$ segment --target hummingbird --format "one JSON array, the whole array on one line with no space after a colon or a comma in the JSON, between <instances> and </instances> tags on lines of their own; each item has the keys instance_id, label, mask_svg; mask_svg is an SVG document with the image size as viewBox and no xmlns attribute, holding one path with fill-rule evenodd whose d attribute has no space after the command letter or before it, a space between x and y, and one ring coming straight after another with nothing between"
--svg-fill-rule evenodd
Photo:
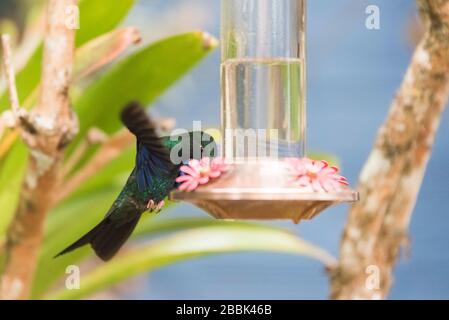
<instances>
[{"instance_id":1,"label":"hummingbird","mask_svg":"<svg viewBox=\"0 0 449 320\"><path fill-rule=\"evenodd\" d=\"M180 166L192 157L198 159L202 157L205 149L209 150L210 156L214 157L215 147L215 141L211 136L201 131L191 132L175 136L158 137L154 123L138 102L131 102L121 112L122 123L135 135L137 141L135 166L126 182L124 187L101 222L78 240L55 256L55 258L85 245L90 244L98 257L104 261L110 260L119 250L131 235L143 213L147 211L159 212L165 204L164 200L171 190L176 187L176 179L180 173ZM174 147L180 150L189 150L189 154L178 152L179 164L174 164L169 156Z\"/></svg>"}]
</instances>

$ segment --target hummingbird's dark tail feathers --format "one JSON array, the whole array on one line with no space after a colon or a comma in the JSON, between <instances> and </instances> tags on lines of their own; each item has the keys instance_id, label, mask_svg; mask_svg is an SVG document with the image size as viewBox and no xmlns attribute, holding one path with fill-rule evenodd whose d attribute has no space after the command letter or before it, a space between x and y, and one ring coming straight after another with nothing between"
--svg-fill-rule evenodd
<instances>
[{"instance_id":1,"label":"hummingbird's dark tail feathers","mask_svg":"<svg viewBox=\"0 0 449 320\"><path fill-rule=\"evenodd\" d=\"M87 244L91 244L91 246L99 258L100 258L104 261L108 261L117 253L124 243L130 236L135 228L141 216L137 215L127 222L111 220L108 216L90 231L78 240L55 256L55 258L70 252Z\"/></svg>"}]
</instances>

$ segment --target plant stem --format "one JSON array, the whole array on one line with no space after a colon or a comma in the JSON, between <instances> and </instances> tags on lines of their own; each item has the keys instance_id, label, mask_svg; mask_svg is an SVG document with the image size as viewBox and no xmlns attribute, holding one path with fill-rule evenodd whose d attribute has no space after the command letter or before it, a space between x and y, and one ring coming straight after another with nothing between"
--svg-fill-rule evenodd
<instances>
[{"instance_id":1,"label":"plant stem","mask_svg":"<svg viewBox=\"0 0 449 320\"><path fill-rule=\"evenodd\" d=\"M10 42L10 35L1 35L1 39L3 51L3 63L9 92L9 96L11 108L15 116L18 114L20 108L15 79L15 74L13 65L11 49Z\"/></svg>"}]
</instances>

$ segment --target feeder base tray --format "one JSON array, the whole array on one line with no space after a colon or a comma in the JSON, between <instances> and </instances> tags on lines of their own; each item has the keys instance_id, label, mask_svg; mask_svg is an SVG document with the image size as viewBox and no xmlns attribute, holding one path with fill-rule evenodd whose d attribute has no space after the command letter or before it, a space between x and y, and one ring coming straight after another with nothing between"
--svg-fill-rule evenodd
<instances>
[{"instance_id":1,"label":"feeder base tray","mask_svg":"<svg viewBox=\"0 0 449 320\"><path fill-rule=\"evenodd\" d=\"M346 187L338 192L331 193L319 192L308 192L298 187L291 175L285 162L281 161L261 161L237 164L233 164L230 170L220 178L200 187L193 192L172 191L169 199L189 202L204 210L217 219L256 220L281 220L288 219L298 223L302 220L309 220L330 206L341 203L358 201L358 193Z\"/></svg>"}]
</instances>

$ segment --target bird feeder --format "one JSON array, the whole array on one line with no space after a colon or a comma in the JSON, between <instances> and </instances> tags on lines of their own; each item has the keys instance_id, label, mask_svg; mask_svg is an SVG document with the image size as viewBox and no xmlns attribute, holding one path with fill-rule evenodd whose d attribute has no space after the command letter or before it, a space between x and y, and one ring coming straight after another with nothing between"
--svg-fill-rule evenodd
<instances>
[{"instance_id":1,"label":"bird feeder","mask_svg":"<svg viewBox=\"0 0 449 320\"><path fill-rule=\"evenodd\" d=\"M253 219L257 220L290 219L297 223L303 219L310 219L333 204L358 201L358 194L342 184L341 188L315 188L298 183L298 174L292 167L292 163L300 163L305 156L306 132L306 0L222 0L221 49L222 53L221 74L221 110L222 132L221 155L230 166L226 173L191 192L175 191L171 193L171 199L187 201L203 209L218 219ZM323 162L318 162L319 169L328 165ZM332 172L335 168L330 167L326 172Z\"/></svg>"}]
</instances>

